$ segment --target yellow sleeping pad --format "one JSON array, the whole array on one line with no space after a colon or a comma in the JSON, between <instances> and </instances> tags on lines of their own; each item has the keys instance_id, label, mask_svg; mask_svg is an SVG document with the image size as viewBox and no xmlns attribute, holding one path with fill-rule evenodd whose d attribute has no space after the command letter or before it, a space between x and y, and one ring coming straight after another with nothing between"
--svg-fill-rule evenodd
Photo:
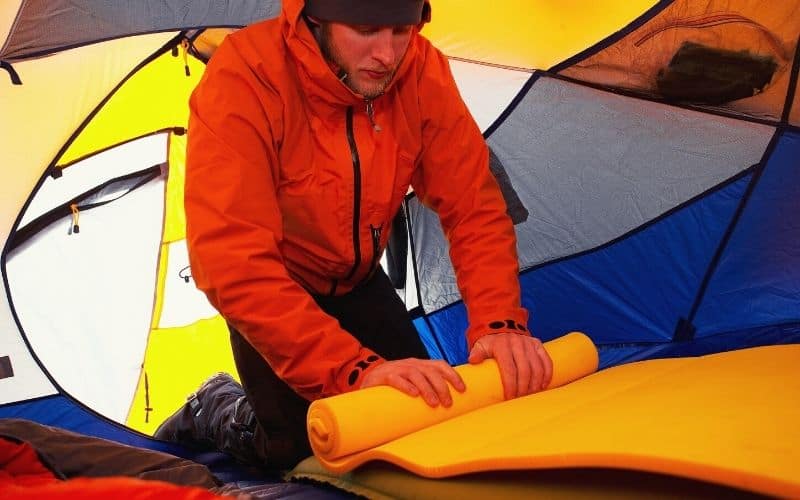
<instances>
[{"instance_id":1,"label":"yellow sleeping pad","mask_svg":"<svg viewBox=\"0 0 800 500\"><path fill-rule=\"evenodd\" d=\"M361 398L372 388L316 402L309 411L310 437L318 459L330 472L345 473L370 460L384 460L426 477L439 478L480 471L590 467L629 469L686 477L783 497L800 497L800 451L800 345L763 347L693 358L652 360L612 368L538 394L510 401L496 400L501 388L496 368L461 372L470 392L488 378L497 388L480 396L490 398L483 407L478 406L434 424L424 417L419 428L384 442L397 428L408 429L408 422L420 419L420 401L384 387L398 398L389 404L386 394L375 391L375 401ZM548 345L548 352L554 353L554 372L565 365L559 355L569 351L586 356L586 337L571 335L560 339L562 346ZM587 369L579 361L560 371L575 375ZM329 442L337 431L356 434L338 436L334 445ZM327 411L336 415L325 420L321 415ZM445 412L439 408L425 410L433 414ZM340 403L351 397L357 404ZM320 442L320 434L331 433Z\"/></svg>"}]
</instances>

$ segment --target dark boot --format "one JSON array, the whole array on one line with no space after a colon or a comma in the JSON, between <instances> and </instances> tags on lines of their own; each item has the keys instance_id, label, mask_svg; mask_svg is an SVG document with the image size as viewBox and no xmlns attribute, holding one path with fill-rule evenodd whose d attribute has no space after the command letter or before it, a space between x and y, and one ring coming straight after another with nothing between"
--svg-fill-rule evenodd
<instances>
[{"instance_id":1,"label":"dark boot","mask_svg":"<svg viewBox=\"0 0 800 500\"><path fill-rule=\"evenodd\" d=\"M256 421L255 414L245 396L244 389L227 373L218 373L204 382L197 391L189 396L186 403L160 425L154 434L155 438L180 444L189 448L201 450L218 450L229 454L239 461L248 464L261 465L265 463L265 441L261 430Z\"/></svg>"}]
</instances>

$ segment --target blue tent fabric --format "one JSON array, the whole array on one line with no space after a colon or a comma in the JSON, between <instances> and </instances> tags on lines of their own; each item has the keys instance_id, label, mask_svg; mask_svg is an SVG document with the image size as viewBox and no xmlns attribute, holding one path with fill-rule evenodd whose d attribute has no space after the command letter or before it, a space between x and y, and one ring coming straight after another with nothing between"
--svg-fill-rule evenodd
<instances>
[{"instance_id":1,"label":"blue tent fabric","mask_svg":"<svg viewBox=\"0 0 800 500\"><path fill-rule=\"evenodd\" d=\"M419 334L421 339L431 358L434 359L446 359L445 354L441 345L438 337L434 336L433 330L429 327L429 323L427 317L417 317L412 321ZM453 351L452 347L446 351L449 352Z\"/></svg>"},{"instance_id":2,"label":"blue tent fabric","mask_svg":"<svg viewBox=\"0 0 800 500\"><path fill-rule=\"evenodd\" d=\"M445 352L443 357L452 365L465 364L467 357L467 347L464 334L468 325L466 310L462 301L460 301L427 316L427 329L419 333L426 346L436 341L431 339L434 335Z\"/></svg>"},{"instance_id":3,"label":"blue tent fabric","mask_svg":"<svg viewBox=\"0 0 800 500\"><path fill-rule=\"evenodd\" d=\"M650 344L615 344L599 346L600 363L598 368L603 369L621 364L660 358L685 357L698 356L738 349L742 349L762 346L800 343L800 323L745 329L716 335L701 337L686 341L674 341Z\"/></svg>"},{"instance_id":4,"label":"blue tent fabric","mask_svg":"<svg viewBox=\"0 0 800 500\"><path fill-rule=\"evenodd\" d=\"M761 346L800 343L800 322L778 325L762 326L701 337L686 341L625 342L605 344L598 344L600 370L622 364L660 358L698 356L737 349L741 349ZM458 302L428 317L428 324L433 326L436 334L451 341L447 359L451 364L461 364L466 362L466 346L463 342L463 330L467 324L466 311L462 302ZM434 334L426 325L421 332L422 336ZM425 321L421 317L415 324L419 321Z\"/></svg>"},{"instance_id":5,"label":"blue tent fabric","mask_svg":"<svg viewBox=\"0 0 800 500\"><path fill-rule=\"evenodd\" d=\"M523 290L523 303L531 309L531 330L548 339L575 329L587 332L597 344L629 342L654 342L671 340L679 318L687 316L705 271L734 212L745 191L750 176L745 176L649 226L597 251L542 267L524 274L521 279Z\"/></svg>"},{"instance_id":6,"label":"blue tent fabric","mask_svg":"<svg viewBox=\"0 0 800 500\"><path fill-rule=\"evenodd\" d=\"M133 446L142 446L155 450L182 456L185 451L173 444L154 440L141 435L99 416L94 412L86 408L64 395L55 395L32 400L0 406L0 418L21 418L31 420L46 425L56 426L67 430L114 441Z\"/></svg>"},{"instance_id":7,"label":"blue tent fabric","mask_svg":"<svg viewBox=\"0 0 800 500\"><path fill-rule=\"evenodd\" d=\"M781 135L772 154L765 164L763 174L759 178L727 245L700 305L695 321L698 336L706 336L734 329L781 324L794 321L800 322L800 187L800 132L788 131Z\"/></svg>"}]
</instances>

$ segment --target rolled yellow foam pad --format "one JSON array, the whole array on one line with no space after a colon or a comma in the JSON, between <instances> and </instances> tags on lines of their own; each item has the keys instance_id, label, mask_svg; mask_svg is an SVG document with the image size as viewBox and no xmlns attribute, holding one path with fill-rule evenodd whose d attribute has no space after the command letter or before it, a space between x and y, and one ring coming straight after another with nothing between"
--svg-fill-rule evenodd
<instances>
[{"instance_id":1,"label":"rolled yellow foam pad","mask_svg":"<svg viewBox=\"0 0 800 500\"><path fill-rule=\"evenodd\" d=\"M463 394L451 389L453 404L450 408L428 406L422 398L409 396L396 389L386 386L373 387L315 401L310 407L307 418L307 428L312 449L323 464L329 464L333 460L383 444L416 431L486 406L503 401L503 390L498 368L494 360L488 360L480 364L455 367L468 388ZM558 339L545 343L544 347L553 361L553 374L548 389L561 386L596 371L598 366L598 353L592 341L585 334L573 332Z\"/></svg>"},{"instance_id":2,"label":"rolled yellow foam pad","mask_svg":"<svg viewBox=\"0 0 800 500\"><path fill-rule=\"evenodd\" d=\"M345 473L370 460L386 461L424 477L439 478L484 471L579 468L616 468L658 473L710 482L784 498L800 498L800 344L753 348L699 357L650 360L609 368L553 390L480 408L366 450L330 460L319 459L333 473ZM379 427L405 416L390 411L386 420L376 420L368 427Z\"/></svg>"}]
</instances>

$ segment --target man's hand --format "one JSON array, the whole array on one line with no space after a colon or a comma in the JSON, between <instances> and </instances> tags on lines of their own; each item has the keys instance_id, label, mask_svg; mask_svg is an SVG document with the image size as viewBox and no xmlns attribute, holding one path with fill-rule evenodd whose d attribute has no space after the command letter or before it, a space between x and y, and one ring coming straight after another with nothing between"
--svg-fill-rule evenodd
<instances>
[{"instance_id":1,"label":"man's hand","mask_svg":"<svg viewBox=\"0 0 800 500\"><path fill-rule=\"evenodd\" d=\"M460 392L465 391L465 385L459 374L448 364L444 361L438 360L424 360L412 358L393 361L387 361L371 370L363 377L361 388L383 385L391 386L411 396L421 396L429 406L434 407L441 405L448 408L453 404L447 382Z\"/></svg>"},{"instance_id":2,"label":"man's hand","mask_svg":"<svg viewBox=\"0 0 800 500\"><path fill-rule=\"evenodd\" d=\"M469 357L469 362L474 365L492 357L497 361L499 368L504 390L504 396L506 400L534 393L546 388L552 376L552 362L539 339L530 336L513 333L500 333L483 336L474 344Z\"/></svg>"}]
</instances>

